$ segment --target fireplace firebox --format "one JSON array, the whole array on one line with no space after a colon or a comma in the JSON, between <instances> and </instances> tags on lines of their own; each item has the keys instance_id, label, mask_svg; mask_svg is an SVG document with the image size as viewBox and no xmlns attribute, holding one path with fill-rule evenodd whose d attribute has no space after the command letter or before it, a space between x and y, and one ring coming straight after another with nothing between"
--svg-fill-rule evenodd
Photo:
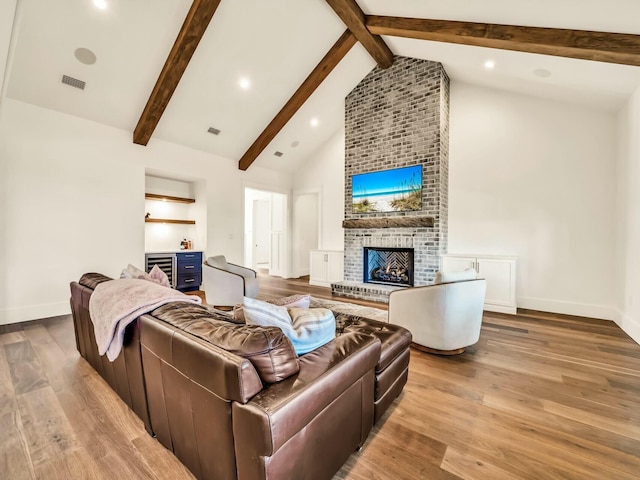
<instances>
[{"instance_id":1,"label":"fireplace firebox","mask_svg":"<svg viewBox=\"0 0 640 480\"><path fill-rule=\"evenodd\" d=\"M368 247L364 247L363 262L364 282L382 284L402 286L413 286L414 282L414 248Z\"/></svg>"}]
</instances>

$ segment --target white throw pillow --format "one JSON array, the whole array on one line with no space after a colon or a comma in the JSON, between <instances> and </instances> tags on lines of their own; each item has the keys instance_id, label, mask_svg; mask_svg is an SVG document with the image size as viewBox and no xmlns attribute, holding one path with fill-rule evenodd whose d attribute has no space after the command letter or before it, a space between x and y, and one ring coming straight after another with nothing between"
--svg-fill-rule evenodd
<instances>
[{"instance_id":1,"label":"white throw pillow","mask_svg":"<svg viewBox=\"0 0 640 480\"><path fill-rule=\"evenodd\" d=\"M133 279L140 279L147 280L165 287L170 288L171 286L167 275L156 265L155 265L149 273L146 272L130 264L121 272L120 278Z\"/></svg>"},{"instance_id":2,"label":"white throw pillow","mask_svg":"<svg viewBox=\"0 0 640 480\"><path fill-rule=\"evenodd\" d=\"M148 274L150 280L163 286L167 287L171 287L168 277L166 273L160 269L158 265L154 265Z\"/></svg>"},{"instance_id":3,"label":"white throw pillow","mask_svg":"<svg viewBox=\"0 0 640 480\"><path fill-rule=\"evenodd\" d=\"M286 307L275 305L255 299L244 297L243 301L245 322L250 325L273 326L281 328L288 337L287 330L291 330L291 318Z\"/></svg>"},{"instance_id":4,"label":"white throw pillow","mask_svg":"<svg viewBox=\"0 0 640 480\"><path fill-rule=\"evenodd\" d=\"M248 325L272 326L279 327L291 341L297 354L300 355L311 351L327 343L335 337L335 319L333 314L330 310L322 308L315 309L303 308L295 308L287 309L287 307L275 305L259 300L244 297L243 303L245 320Z\"/></svg>"},{"instance_id":5,"label":"white throw pillow","mask_svg":"<svg viewBox=\"0 0 640 480\"><path fill-rule=\"evenodd\" d=\"M289 337L297 353L302 354L306 353L322 346L334 339L335 337L336 324L334 315L331 310L324 308L289 308L289 312L295 334L294 338Z\"/></svg>"},{"instance_id":6,"label":"white throw pillow","mask_svg":"<svg viewBox=\"0 0 640 480\"><path fill-rule=\"evenodd\" d=\"M449 283L468 280L472 280L477 278L477 273L475 269L471 268L468 268L463 271L459 272L436 272L434 279L434 284Z\"/></svg>"},{"instance_id":7,"label":"white throw pillow","mask_svg":"<svg viewBox=\"0 0 640 480\"><path fill-rule=\"evenodd\" d=\"M301 294L297 294L277 299L272 299L265 301L268 303L289 308L309 308L310 304L310 294L303 295ZM242 304L238 304L234 306L233 315L235 322L245 323L244 308Z\"/></svg>"}]
</instances>

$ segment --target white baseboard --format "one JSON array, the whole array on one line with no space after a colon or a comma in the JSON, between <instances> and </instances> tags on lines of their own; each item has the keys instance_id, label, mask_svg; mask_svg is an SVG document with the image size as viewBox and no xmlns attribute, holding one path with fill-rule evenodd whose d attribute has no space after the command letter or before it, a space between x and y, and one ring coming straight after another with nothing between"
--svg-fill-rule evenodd
<instances>
[{"instance_id":1,"label":"white baseboard","mask_svg":"<svg viewBox=\"0 0 640 480\"><path fill-rule=\"evenodd\" d=\"M640 321L634 319L623 312L618 310L617 313L617 317L615 321L620 327L626 333L637 343L640 344Z\"/></svg>"},{"instance_id":2,"label":"white baseboard","mask_svg":"<svg viewBox=\"0 0 640 480\"><path fill-rule=\"evenodd\" d=\"M64 301L62 302L58 302L46 304L32 305L21 307L8 308L0 310L0 325L16 323L38 319L70 314L71 312L69 301Z\"/></svg>"},{"instance_id":3,"label":"white baseboard","mask_svg":"<svg viewBox=\"0 0 640 480\"><path fill-rule=\"evenodd\" d=\"M517 313L517 309L514 307L503 306L491 304L487 304L485 303L483 307L484 312L485 311L496 312L510 314L514 315Z\"/></svg>"},{"instance_id":4,"label":"white baseboard","mask_svg":"<svg viewBox=\"0 0 640 480\"><path fill-rule=\"evenodd\" d=\"M517 304L519 308L579 316L609 320L614 320L619 317L619 313L615 307L611 306L592 304L587 304L535 298L525 297L518 297Z\"/></svg>"},{"instance_id":5,"label":"white baseboard","mask_svg":"<svg viewBox=\"0 0 640 480\"><path fill-rule=\"evenodd\" d=\"M310 274L310 269L308 268L304 269L298 269L296 272L296 276L293 278L299 278L305 276L309 276Z\"/></svg>"}]
</instances>

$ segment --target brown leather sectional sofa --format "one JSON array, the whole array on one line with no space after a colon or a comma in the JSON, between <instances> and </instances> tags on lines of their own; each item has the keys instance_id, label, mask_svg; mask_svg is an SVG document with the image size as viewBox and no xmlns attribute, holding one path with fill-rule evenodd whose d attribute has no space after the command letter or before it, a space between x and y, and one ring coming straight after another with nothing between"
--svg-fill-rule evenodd
<instances>
[{"instance_id":1,"label":"brown leather sectional sofa","mask_svg":"<svg viewBox=\"0 0 640 480\"><path fill-rule=\"evenodd\" d=\"M199 305L178 302L167 304L141 317L127 328L123 351L113 364L98 354L88 307L91 293L97 284L111 279L99 274L87 274L71 285L71 302L78 350L142 420L147 430L178 457L198 479L287 479L306 480L330 479L352 453L364 443L371 429L399 394L407 380L411 334L404 328L372 320L336 314L337 329L335 340L299 358L279 328L240 325Z\"/></svg>"}]
</instances>

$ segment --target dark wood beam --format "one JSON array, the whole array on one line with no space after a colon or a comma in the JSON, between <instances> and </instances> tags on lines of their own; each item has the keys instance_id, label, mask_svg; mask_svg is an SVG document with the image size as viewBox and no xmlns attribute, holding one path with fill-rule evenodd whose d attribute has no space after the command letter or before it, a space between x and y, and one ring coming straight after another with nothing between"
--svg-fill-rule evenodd
<instances>
[{"instance_id":1,"label":"dark wood beam","mask_svg":"<svg viewBox=\"0 0 640 480\"><path fill-rule=\"evenodd\" d=\"M612 63L640 66L640 35L548 28L438 20L377 16L367 16L366 25L370 32L377 35L387 35L517 51Z\"/></svg>"},{"instance_id":2,"label":"dark wood beam","mask_svg":"<svg viewBox=\"0 0 640 480\"><path fill-rule=\"evenodd\" d=\"M365 15L358 5L355 0L326 0L331 7L369 53L381 68L387 68L391 66L393 62L393 54L389 48L380 36L372 34L367 28L365 24Z\"/></svg>"},{"instance_id":3,"label":"dark wood beam","mask_svg":"<svg viewBox=\"0 0 640 480\"><path fill-rule=\"evenodd\" d=\"M254 161L299 109L335 67L356 43L356 39L350 31L346 30L292 96L242 157L239 162L239 169L246 170Z\"/></svg>"},{"instance_id":4,"label":"dark wood beam","mask_svg":"<svg viewBox=\"0 0 640 480\"><path fill-rule=\"evenodd\" d=\"M182 76L207 28L221 0L194 0L188 13L145 107L134 131L133 140L135 144L147 145Z\"/></svg>"}]
</instances>

